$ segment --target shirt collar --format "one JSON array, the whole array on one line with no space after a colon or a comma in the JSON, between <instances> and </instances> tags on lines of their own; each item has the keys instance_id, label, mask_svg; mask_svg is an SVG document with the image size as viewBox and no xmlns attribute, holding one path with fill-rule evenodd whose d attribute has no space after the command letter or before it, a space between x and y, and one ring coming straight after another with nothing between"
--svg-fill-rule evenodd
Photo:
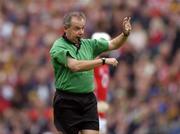
<instances>
[{"instance_id":1,"label":"shirt collar","mask_svg":"<svg viewBox=\"0 0 180 134\"><path fill-rule=\"evenodd\" d=\"M80 39L78 44L77 44L71 41L67 38L66 33L64 33L63 36L62 36L65 41L73 45L77 48L76 54L77 54L81 46L81 41Z\"/></svg>"},{"instance_id":2,"label":"shirt collar","mask_svg":"<svg viewBox=\"0 0 180 134\"><path fill-rule=\"evenodd\" d=\"M69 43L73 44L74 46L75 44L75 43L71 41L67 38L66 33L64 33L62 37L63 37L63 39Z\"/></svg>"}]
</instances>

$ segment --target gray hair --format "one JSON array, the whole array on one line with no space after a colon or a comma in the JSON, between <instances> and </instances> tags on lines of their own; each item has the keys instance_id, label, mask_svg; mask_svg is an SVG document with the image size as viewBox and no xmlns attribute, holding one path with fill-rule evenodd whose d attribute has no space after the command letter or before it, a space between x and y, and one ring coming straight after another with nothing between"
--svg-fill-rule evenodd
<instances>
[{"instance_id":1,"label":"gray hair","mask_svg":"<svg viewBox=\"0 0 180 134\"><path fill-rule=\"evenodd\" d=\"M65 28L67 28L71 26L71 20L73 17L77 17L78 19L82 19L86 20L86 17L84 13L83 12L79 12L75 11L77 12L71 12L65 15L63 20L63 24Z\"/></svg>"}]
</instances>

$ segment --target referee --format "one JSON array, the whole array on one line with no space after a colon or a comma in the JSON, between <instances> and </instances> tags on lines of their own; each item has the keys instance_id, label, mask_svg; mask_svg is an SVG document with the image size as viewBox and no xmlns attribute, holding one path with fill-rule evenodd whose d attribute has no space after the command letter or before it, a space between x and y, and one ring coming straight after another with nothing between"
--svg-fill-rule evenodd
<instances>
[{"instance_id":1,"label":"referee","mask_svg":"<svg viewBox=\"0 0 180 134\"><path fill-rule=\"evenodd\" d=\"M55 41L50 51L51 58L51 62L54 68L55 82L56 91L54 97L53 103L54 117L54 123L56 127L60 134L99 134L99 123L97 109L97 103L96 98L93 92L94 88L94 80L93 69L98 66L105 64L116 66L118 63L115 58L106 58L94 59L103 52L116 49L122 46L128 37L131 30L130 17L124 18L123 23L123 32L115 38L109 41L109 42L104 39L83 39L84 31L86 20L85 15L81 12L71 12L65 16L63 21L64 29L64 35Z\"/></svg>"}]
</instances>

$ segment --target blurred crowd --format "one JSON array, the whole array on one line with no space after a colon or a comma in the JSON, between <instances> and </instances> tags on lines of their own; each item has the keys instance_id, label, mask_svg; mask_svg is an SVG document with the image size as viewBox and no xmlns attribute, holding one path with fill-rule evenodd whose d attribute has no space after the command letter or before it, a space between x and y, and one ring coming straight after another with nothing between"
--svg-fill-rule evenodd
<instances>
[{"instance_id":1,"label":"blurred crowd","mask_svg":"<svg viewBox=\"0 0 180 134\"><path fill-rule=\"evenodd\" d=\"M110 107L107 114L108 120L108 134L180 134L180 38L180 0L1 0L0 3L0 134L55 134L56 132L52 122L52 98L55 90L54 85L53 70L50 63L49 50L54 40L61 36L63 32L62 17L69 11L83 11L87 17L87 21L85 38L90 38L94 32L107 32L113 38L121 32L122 28L122 19L126 16L132 16L132 32L124 46L120 49L109 53L109 57L116 57L119 61L118 67L115 68L110 66L110 82L108 94L108 100Z\"/></svg>"}]
</instances>

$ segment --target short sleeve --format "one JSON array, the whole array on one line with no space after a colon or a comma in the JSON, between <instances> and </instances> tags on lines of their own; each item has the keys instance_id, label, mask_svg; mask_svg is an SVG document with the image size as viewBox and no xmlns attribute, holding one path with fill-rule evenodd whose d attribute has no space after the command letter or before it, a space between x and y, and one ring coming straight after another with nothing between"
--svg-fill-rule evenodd
<instances>
[{"instance_id":1,"label":"short sleeve","mask_svg":"<svg viewBox=\"0 0 180 134\"><path fill-rule=\"evenodd\" d=\"M63 50L59 49L57 50L51 51L51 57L54 61L55 60L59 63L67 67L67 58L68 52L69 51L65 50L61 49Z\"/></svg>"},{"instance_id":2,"label":"short sleeve","mask_svg":"<svg viewBox=\"0 0 180 134\"><path fill-rule=\"evenodd\" d=\"M71 56L72 58L72 56L68 50L68 49L62 46L58 45L58 42L55 42L53 45L53 46L50 51L51 59L54 60L59 63L65 66L66 68L67 66L67 60L68 56Z\"/></svg>"},{"instance_id":3,"label":"short sleeve","mask_svg":"<svg viewBox=\"0 0 180 134\"><path fill-rule=\"evenodd\" d=\"M107 40L103 39L93 39L92 41L93 45L92 43L93 47L93 56L96 57L103 52L108 51L108 46L109 42Z\"/></svg>"}]
</instances>

